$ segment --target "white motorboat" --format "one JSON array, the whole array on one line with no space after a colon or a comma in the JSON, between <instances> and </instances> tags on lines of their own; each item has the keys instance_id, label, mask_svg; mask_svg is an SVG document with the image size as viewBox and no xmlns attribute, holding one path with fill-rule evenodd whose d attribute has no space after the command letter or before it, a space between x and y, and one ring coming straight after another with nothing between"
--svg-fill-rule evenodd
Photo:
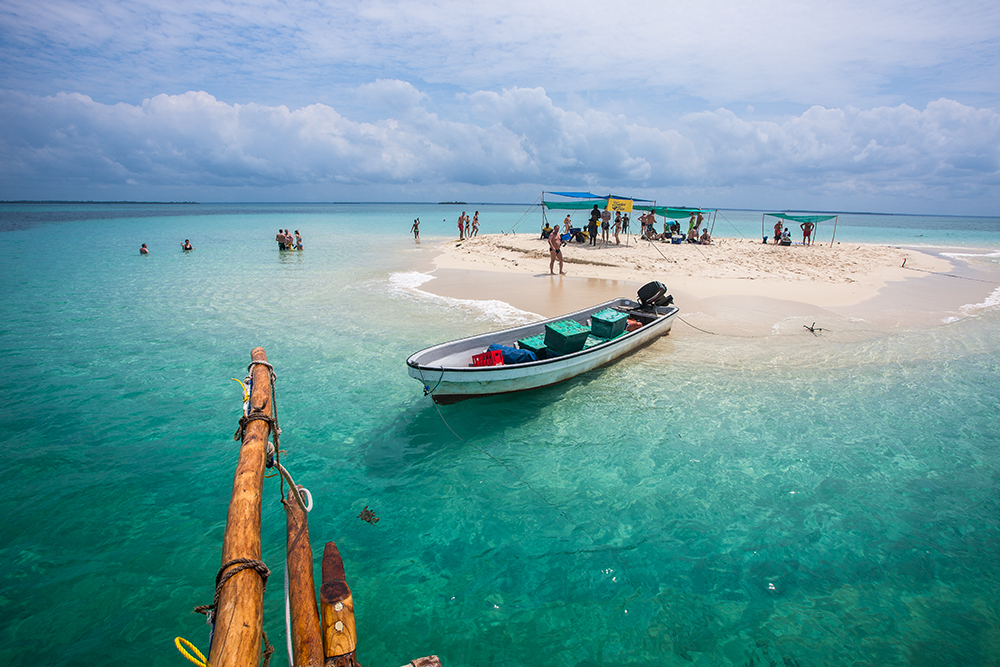
<instances>
[{"instance_id":1,"label":"white motorboat","mask_svg":"<svg viewBox=\"0 0 1000 667\"><path fill-rule=\"evenodd\" d=\"M411 355L406 362L410 376L422 382L425 395L430 395L436 403L447 404L470 398L528 390L551 385L613 362L667 334L679 310L661 283L653 281L639 290L639 299L618 298L567 315L499 331L481 334L433 346ZM503 346L511 350L532 352L536 360L496 365L477 365L497 356L485 353L491 345ZM559 333L570 328L575 342L570 343ZM619 323L626 329L617 331Z\"/></svg>"}]
</instances>

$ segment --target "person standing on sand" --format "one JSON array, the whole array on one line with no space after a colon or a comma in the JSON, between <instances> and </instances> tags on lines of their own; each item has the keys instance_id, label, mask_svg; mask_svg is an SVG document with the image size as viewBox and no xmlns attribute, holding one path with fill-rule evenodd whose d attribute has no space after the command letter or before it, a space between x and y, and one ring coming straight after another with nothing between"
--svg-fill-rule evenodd
<instances>
[{"instance_id":1,"label":"person standing on sand","mask_svg":"<svg viewBox=\"0 0 1000 667\"><path fill-rule=\"evenodd\" d=\"M622 219L622 233L627 236L629 235L630 218L628 213L625 214Z\"/></svg>"},{"instance_id":2,"label":"person standing on sand","mask_svg":"<svg viewBox=\"0 0 1000 667\"><path fill-rule=\"evenodd\" d=\"M782 227L782 221L780 220L774 224L774 243L777 244L781 241Z\"/></svg>"},{"instance_id":3,"label":"person standing on sand","mask_svg":"<svg viewBox=\"0 0 1000 667\"><path fill-rule=\"evenodd\" d=\"M464 222L464 232L466 238L471 238L470 231L470 219L463 210L462 215Z\"/></svg>"},{"instance_id":4,"label":"person standing on sand","mask_svg":"<svg viewBox=\"0 0 1000 667\"><path fill-rule=\"evenodd\" d=\"M415 241L419 242L419 224L420 222L418 217L414 221L410 231L414 234Z\"/></svg>"},{"instance_id":5,"label":"person standing on sand","mask_svg":"<svg viewBox=\"0 0 1000 667\"><path fill-rule=\"evenodd\" d=\"M592 209L588 226L588 233L590 237L590 245L596 246L598 228L601 215L597 205L595 204Z\"/></svg>"},{"instance_id":6,"label":"person standing on sand","mask_svg":"<svg viewBox=\"0 0 1000 667\"><path fill-rule=\"evenodd\" d=\"M550 249L550 274L554 275L554 265L557 259L560 267L559 275L565 274L563 267L563 259L561 251L561 246L562 242L559 232L561 228L557 224L548 238L548 242Z\"/></svg>"},{"instance_id":7,"label":"person standing on sand","mask_svg":"<svg viewBox=\"0 0 1000 667\"><path fill-rule=\"evenodd\" d=\"M479 224L478 217L480 212L476 211L473 218L472 223L472 236L474 237L478 235L479 228Z\"/></svg>"},{"instance_id":8,"label":"person standing on sand","mask_svg":"<svg viewBox=\"0 0 1000 667\"><path fill-rule=\"evenodd\" d=\"M464 240L464 210L458 220L458 230L460 235L459 240Z\"/></svg>"},{"instance_id":9,"label":"person standing on sand","mask_svg":"<svg viewBox=\"0 0 1000 667\"><path fill-rule=\"evenodd\" d=\"M803 235L803 245L811 245L812 240L811 237L814 226L814 223L810 222L805 222L800 225Z\"/></svg>"},{"instance_id":10,"label":"person standing on sand","mask_svg":"<svg viewBox=\"0 0 1000 667\"><path fill-rule=\"evenodd\" d=\"M616 212L614 222L613 231L615 239L616 245L620 245L619 234L621 229L622 221L622 217L620 212Z\"/></svg>"}]
</instances>

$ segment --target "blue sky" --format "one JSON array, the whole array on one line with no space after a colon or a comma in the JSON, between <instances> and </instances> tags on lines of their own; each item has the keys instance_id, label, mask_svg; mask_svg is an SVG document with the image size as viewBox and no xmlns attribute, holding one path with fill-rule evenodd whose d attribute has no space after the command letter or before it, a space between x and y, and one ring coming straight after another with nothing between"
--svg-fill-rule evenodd
<instances>
[{"instance_id":1,"label":"blue sky","mask_svg":"<svg viewBox=\"0 0 1000 667\"><path fill-rule=\"evenodd\" d=\"M992 2L893 0L634 2L443 1L275 2L264 0L107 1L4 0L0 13L0 199L99 199L233 201L533 201L544 188L628 193L676 205L916 213L1000 215L1000 6Z\"/></svg>"}]
</instances>

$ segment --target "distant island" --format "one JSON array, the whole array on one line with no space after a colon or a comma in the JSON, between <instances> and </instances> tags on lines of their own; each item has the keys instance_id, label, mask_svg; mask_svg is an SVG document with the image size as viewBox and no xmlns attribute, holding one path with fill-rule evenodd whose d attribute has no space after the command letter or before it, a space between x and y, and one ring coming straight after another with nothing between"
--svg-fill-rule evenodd
<instances>
[{"instance_id":1,"label":"distant island","mask_svg":"<svg viewBox=\"0 0 1000 667\"><path fill-rule=\"evenodd\" d=\"M201 202L190 201L172 202L150 201L136 201L126 200L114 201L92 200L0 200L0 204L93 204L97 205L118 204L154 204L158 205L169 204L198 204Z\"/></svg>"},{"instance_id":2,"label":"distant island","mask_svg":"<svg viewBox=\"0 0 1000 667\"><path fill-rule=\"evenodd\" d=\"M452 201L448 202L438 202L439 205L467 205L467 202L461 201Z\"/></svg>"}]
</instances>

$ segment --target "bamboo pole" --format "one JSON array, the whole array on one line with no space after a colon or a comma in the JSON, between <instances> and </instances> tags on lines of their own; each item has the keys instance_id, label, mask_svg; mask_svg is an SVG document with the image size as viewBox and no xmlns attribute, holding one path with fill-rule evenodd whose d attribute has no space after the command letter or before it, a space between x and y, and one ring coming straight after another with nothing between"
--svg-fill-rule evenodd
<instances>
[{"instance_id":1,"label":"bamboo pole","mask_svg":"<svg viewBox=\"0 0 1000 667\"><path fill-rule=\"evenodd\" d=\"M263 580L257 570L247 569L237 573L224 584L219 595L209 662L214 667L247 667L260 664L261 652ZM223 544L222 563L241 558L259 560L261 556L260 532L262 483L265 464L266 445L270 429L269 422L257 420L247 423L236 469ZM252 374L251 410L273 417L270 368L255 364ZM268 361L264 349L258 346L251 351L253 361Z\"/></svg>"},{"instance_id":2,"label":"bamboo pole","mask_svg":"<svg viewBox=\"0 0 1000 667\"><path fill-rule=\"evenodd\" d=\"M307 515L291 493L284 501L286 513L286 566L288 573L288 592L293 650L293 664L297 667L323 667L324 657L320 623L315 592L312 551L310 546Z\"/></svg>"},{"instance_id":3,"label":"bamboo pole","mask_svg":"<svg viewBox=\"0 0 1000 667\"><path fill-rule=\"evenodd\" d=\"M357 637L355 624L353 599L350 589L347 585L343 562L335 543L331 541L326 544L323 555L321 596L322 630L325 658L327 667L359 667L356 658Z\"/></svg>"}]
</instances>

